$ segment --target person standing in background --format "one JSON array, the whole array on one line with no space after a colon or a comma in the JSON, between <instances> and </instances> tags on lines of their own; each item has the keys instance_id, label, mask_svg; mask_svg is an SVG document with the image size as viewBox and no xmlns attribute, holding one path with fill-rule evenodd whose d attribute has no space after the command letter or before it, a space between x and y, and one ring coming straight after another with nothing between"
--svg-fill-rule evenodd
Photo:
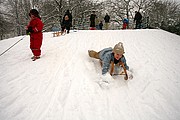
<instances>
[{"instance_id":1,"label":"person standing in background","mask_svg":"<svg viewBox=\"0 0 180 120\"><path fill-rule=\"evenodd\" d=\"M90 30L95 30L96 28L95 27L95 23L96 15L94 10L90 16Z\"/></svg>"},{"instance_id":2,"label":"person standing in background","mask_svg":"<svg viewBox=\"0 0 180 120\"><path fill-rule=\"evenodd\" d=\"M127 28L129 21L127 18L124 18L123 21L123 28L121 29L127 29Z\"/></svg>"},{"instance_id":3,"label":"person standing in background","mask_svg":"<svg viewBox=\"0 0 180 120\"><path fill-rule=\"evenodd\" d=\"M99 25L99 29L102 30L103 25L103 21L100 21Z\"/></svg>"},{"instance_id":4,"label":"person standing in background","mask_svg":"<svg viewBox=\"0 0 180 120\"><path fill-rule=\"evenodd\" d=\"M105 18L104 16L105 24L105 29L108 30L109 28L110 17L106 12Z\"/></svg>"},{"instance_id":5,"label":"person standing in background","mask_svg":"<svg viewBox=\"0 0 180 120\"><path fill-rule=\"evenodd\" d=\"M67 10L64 16L62 21L61 26L62 30L61 28L61 33L62 35L65 31L66 28L67 31L67 35L70 31L70 27L72 27L72 14L68 11L70 10Z\"/></svg>"},{"instance_id":6,"label":"person standing in background","mask_svg":"<svg viewBox=\"0 0 180 120\"><path fill-rule=\"evenodd\" d=\"M140 12L135 11L134 23L135 21L136 23L135 29L140 29L141 27L142 20L142 16Z\"/></svg>"}]
</instances>

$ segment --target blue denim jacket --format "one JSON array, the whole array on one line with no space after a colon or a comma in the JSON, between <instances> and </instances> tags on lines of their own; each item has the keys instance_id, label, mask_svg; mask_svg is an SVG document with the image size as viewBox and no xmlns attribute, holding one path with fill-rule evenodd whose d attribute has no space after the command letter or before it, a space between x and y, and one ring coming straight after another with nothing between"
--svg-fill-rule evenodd
<instances>
[{"instance_id":1,"label":"blue denim jacket","mask_svg":"<svg viewBox=\"0 0 180 120\"><path fill-rule=\"evenodd\" d=\"M114 57L112 53L113 53L113 49L110 47L108 48L104 48L104 49L100 51L99 56L102 61L102 74L106 74L108 72L110 65L111 61L115 62L114 61ZM129 68L126 63L126 58L125 60L124 54L122 58L120 58L121 60L121 62L123 62L125 66L126 69L129 70Z\"/></svg>"}]
</instances>

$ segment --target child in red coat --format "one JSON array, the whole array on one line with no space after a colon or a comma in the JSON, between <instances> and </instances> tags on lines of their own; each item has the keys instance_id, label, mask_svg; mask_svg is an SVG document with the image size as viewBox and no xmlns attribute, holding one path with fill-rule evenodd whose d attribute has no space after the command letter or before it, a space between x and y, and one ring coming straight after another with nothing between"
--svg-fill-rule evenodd
<instances>
[{"instance_id":1,"label":"child in red coat","mask_svg":"<svg viewBox=\"0 0 180 120\"><path fill-rule=\"evenodd\" d=\"M31 9L29 15L31 19L27 27L26 26L27 34L30 34L30 49L31 49L34 56L30 59L33 59L34 62L35 60L40 58L41 52L41 48L40 50L42 43L43 36L42 32L43 28L43 24L39 15L39 12L35 9Z\"/></svg>"},{"instance_id":2,"label":"child in red coat","mask_svg":"<svg viewBox=\"0 0 180 120\"><path fill-rule=\"evenodd\" d=\"M123 28L121 29L127 29L127 28L129 21L127 18L124 18L123 23Z\"/></svg>"}]
</instances>

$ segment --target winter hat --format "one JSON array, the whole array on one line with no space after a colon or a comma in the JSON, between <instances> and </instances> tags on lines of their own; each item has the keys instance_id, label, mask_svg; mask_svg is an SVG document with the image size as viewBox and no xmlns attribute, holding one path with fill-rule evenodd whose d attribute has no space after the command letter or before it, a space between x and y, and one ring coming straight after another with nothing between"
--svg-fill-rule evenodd
<instances>
[{"instance_id":1,"label":"winter hat","mask_svg":"<svg viewBox=\"0 0 180 120\"><path fill-rule=\"evenodd\" d=\"M120 42L114 46L113 52L117 54L124 54L125 53L124 50L123 44L124 43Z\"/></svg>"},{"instance_id":2,"label":"winter hat","mask_svg":"<svg viewBox=\"0 0 180 120\"><path fill-rule=\"evenodd\" d=\"M35 9L31 9L30 11L30 15L31 14L35 16L38 16L39 14L39 12Z\"/></svg>"},{"instance_id":3,"label":"winter hat","mask_svg":"<svg viewBox=\"0 0 180 120\"><path fill-rule=\"evenodd\" d=\"M36 17L40 18L41 19L40 15L39 17L39 12L35 9L31 9L29 15L30 17L31 14L35 16Z\"/></svg>"}]
</instances>

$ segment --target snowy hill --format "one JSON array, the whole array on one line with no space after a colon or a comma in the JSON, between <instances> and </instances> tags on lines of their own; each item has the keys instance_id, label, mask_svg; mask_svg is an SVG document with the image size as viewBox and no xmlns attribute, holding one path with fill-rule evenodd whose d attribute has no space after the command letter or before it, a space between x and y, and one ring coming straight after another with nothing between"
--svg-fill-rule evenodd
<instances>
[{"instance_id":1,"label":"snowy hill","mask_svg":"<svg viewBox=\"0 0 180 120\"><path fill-rule=\"evenodd\" d=\"M52 37L52 33L44 33L44 36L42 48L42 58L36 61L32 61L30 58L32 54L29 48L29 36L27 36L21 41L6 53L0 57L0 119L3 120L179 120L180 118L180 36L175 35L161 30L138 30L98 31L82 31L72 32L64 36L56 37ZM133 72L134 78L131 80L125 81L122 76L118 76L112 77L109 84L106 88L102 88L98 83L101 79L101 69L98 61L89 57L88 58L87 50L92 49L98 51L106 47L114 47L114 45L120 41L124 43L126 60L127 58L127 63ZM22 36L6 40L0 41L0 54L17 41L22 38Z\"/></svg>"}]
</instances>

